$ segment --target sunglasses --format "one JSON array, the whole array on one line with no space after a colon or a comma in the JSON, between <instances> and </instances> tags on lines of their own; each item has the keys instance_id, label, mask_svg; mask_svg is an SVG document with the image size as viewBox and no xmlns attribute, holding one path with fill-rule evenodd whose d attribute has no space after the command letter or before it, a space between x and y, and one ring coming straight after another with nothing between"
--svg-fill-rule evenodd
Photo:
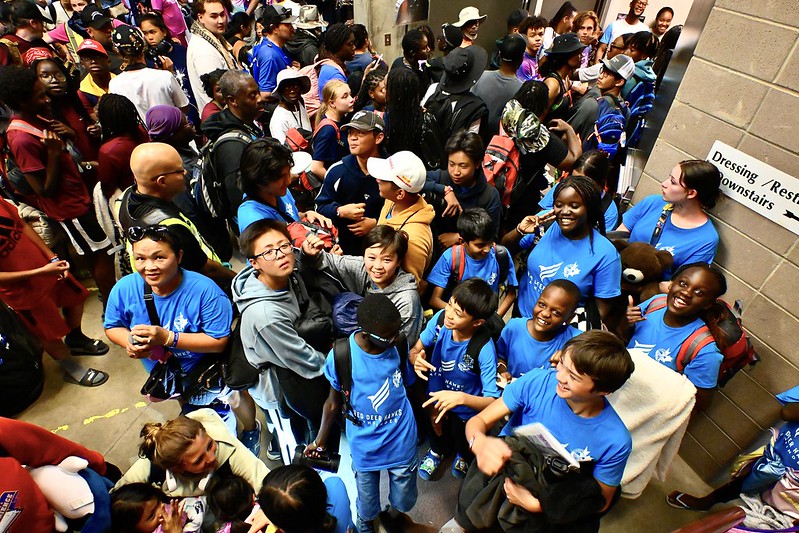
<instances>
[{"instance_id":1,"label":"sunglasses","mask_svg":"<svg viewBox=\"0 0 799 533\"><path fill-rule=\"evenodd\" d=\"M399 337L399 333L392 338L388 339L369 332L364 331L362 332L380 345L387 346L395 345Z\"/></svg>"},{"instance_id":2,"label":"sunglasses","mask_svg":"<svg viewBox=\"0 0 799 533\"><path fill-rule=\"evenodd\" d=\"M171 234L166 226L156 225L143 227L139 226L130 227L127 231L127 235L130 242L133 243L137 242L145 238L148 238L154 241L162 241L164 237Z\"/></svg>"}]
</instances>

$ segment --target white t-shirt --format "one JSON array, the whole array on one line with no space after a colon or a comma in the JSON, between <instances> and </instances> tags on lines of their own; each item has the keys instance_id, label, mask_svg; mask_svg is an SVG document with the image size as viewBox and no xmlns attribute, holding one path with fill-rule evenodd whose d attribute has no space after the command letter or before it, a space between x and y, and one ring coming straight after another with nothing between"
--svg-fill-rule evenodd
<instances>
[{"instance_id":1,"label":"white t-shirt","mask_svg":"<svg viewBox=\"0 0 799 533\"><path fill-rule=\"evenodd\" d=\"M635 24L631 25L627 23L625 19L619 19L608 25L600 39L600 43L603 43L609 46L617 37L628 34L643 31L650 31L649 26L638 19Z\"/></svg>"},{"instance_id":2,"label":"white t-shirt","mask_svg":"<svg viewBox=\"0 0 799 533\"><path fill-rule=\"evenodd\" d=\"M285 142L286 132L292 128L301 128L312 132L312 127L305 106L300 106L299 110L295 112L290 111L280 106L278 106L274 111L269 125L271 136L282 143Z\"/></svg>"},{"instance_id":3,"label":"white t-shirt","mask_svg":"<svg viewBox=\"0 0 799 533\"><path fill-rule=\"evenodd\" d=\"M123 72L112 79L109 85L109 92L125 96L132 101L144 122L147 110L151 107L157 105L169 105L180 108L187 106L189 102L179 83L173 75L167 71L148 68Z\"/></svg>"},{"instance_id":4,"label":"white t-shirt","mask_svg":"<svg viewBox=\"0 0 799 533\"><path fill-rule=\"evenodd\" d=\"M225 59L213 45L200 36L189 40L189 44L187 48L187 72L189 77L189 81L197 103L198 109L201 110L212 100L205 92L201 81L200 76L218 69L229 69Z\"/></svg>"}]
</instances>

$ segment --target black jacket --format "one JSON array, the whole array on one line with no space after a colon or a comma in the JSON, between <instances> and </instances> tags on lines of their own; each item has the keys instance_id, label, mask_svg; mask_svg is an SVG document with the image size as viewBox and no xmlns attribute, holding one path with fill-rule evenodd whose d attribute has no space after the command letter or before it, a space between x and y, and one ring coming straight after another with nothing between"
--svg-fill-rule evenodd
<instances>
[{"instance_id":1,"label":"black jacket","mask_svg":"<svg viewBox=\"0 0 799 533\"><path fill-rule=\"evenodd\" d=\"M513 452L511 459L506 463L504 472L491 477L484 475L477 467L476 461L472 463L459 493L455 516L458 523L467 531L483 530L528 533L543 533L568 531L572 533L598 532L599 528L599 513L605 502L599 485L592 475L592 468L588 465L583 466L580 472L570 473L556 480L549 472L542 453L526 438L504 437ZM530 513L508 502L503 487L506 476L529 490L541 503L543 513Z\"/></svg>"},{"instance_id":2,"label":"black jacket","mask_svg":"<svg viewBox=\"0 0 799 533\"><path fill-rule=\"evenodd\" d=\"M313 64L319 52L320 41L318 37L308 30L298 28L291 40L285 44L284 48L290 59L297 61L303 66Z\"/></svg>"}]
</instances>

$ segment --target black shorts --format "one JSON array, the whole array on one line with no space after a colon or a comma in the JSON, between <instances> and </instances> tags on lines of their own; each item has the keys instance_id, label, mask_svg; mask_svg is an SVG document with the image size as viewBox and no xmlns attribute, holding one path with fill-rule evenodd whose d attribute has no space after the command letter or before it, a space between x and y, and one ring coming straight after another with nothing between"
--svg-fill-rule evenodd
<instances>
[{"instance_id":1,"label":"black shorts","mask_svg":"<svg viewBox=\"0 0 799 533\"><path fill-rule=\"evenodd\" d=\"M98 222L93 206L90 207L89 211L85 214L76 218L59 222L67 234L72 244L79 255L84 255L89 254L109 248L112 244L108 237Z\"/></svg>"}]
</instances>

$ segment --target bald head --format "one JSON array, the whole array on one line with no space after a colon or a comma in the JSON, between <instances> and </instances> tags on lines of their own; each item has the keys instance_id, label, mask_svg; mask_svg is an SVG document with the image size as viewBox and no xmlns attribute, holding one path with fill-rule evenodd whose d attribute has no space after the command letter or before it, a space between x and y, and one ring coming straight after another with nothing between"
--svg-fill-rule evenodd
<instances>
[{"instance_id":1,"label":"bald head","mask_svg":"<svg viewBox=\"0 0 799 533\"><path fill-rule=\"evenodd\" d=\"M142 193L170 200L183 189L183 166L181 156L173 146L164 143L152 142L142 144L136 147L131 154L130 163L131 170L134 176L138 190ZM178 189L176 177L181 183Z\"/></svg>"}]
</instances>

